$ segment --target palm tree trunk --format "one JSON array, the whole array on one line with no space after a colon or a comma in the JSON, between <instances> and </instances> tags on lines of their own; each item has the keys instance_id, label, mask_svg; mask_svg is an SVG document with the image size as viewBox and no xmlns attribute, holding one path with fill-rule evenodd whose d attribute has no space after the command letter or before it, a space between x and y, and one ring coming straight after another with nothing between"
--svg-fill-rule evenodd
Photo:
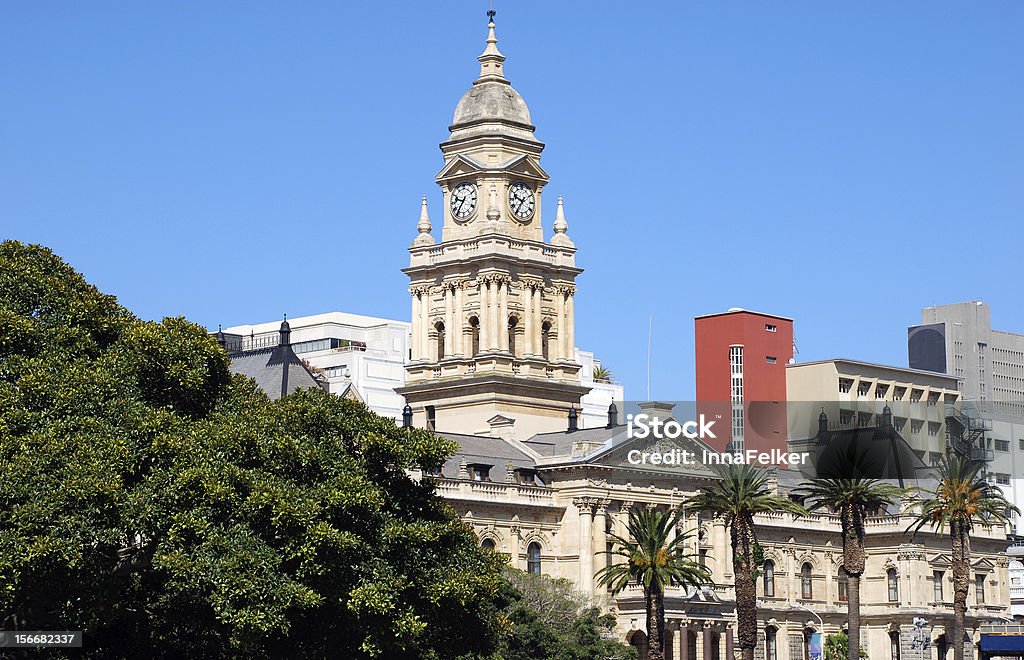
<instances>
[{"instance_id":1,"label":"palm tree trunk","mask_svg":"<svg viewBox=\"0 0 1024 660\"><path fill-rule=\"evenodd\" d=\"M660 627L659 614L663 609L662 594L654 589L646 589L647 624L648 632L647 645L648 643L648 652L647 656L648 660L664 660L662 644L662 631Z\"/></svg>"},{"instance_id":2,"label":"palm tree trunk","mask_svg":"<svg viewBox=\"0 0 1024 660\"><path fill-rule=\"evenodd\" d=\"M753 660L757 639L757 616L756 587L753 572L753 547L755 542L752 521L736 519L731 527L731 542L733 553L733 565L737 620L737 640L741 653L742 660Z\"/></svg>"},{"instance_id":3,"label":"palm tree trunk","mask_svg":"<svg viewBox=\"0 0 1024 660\"><path fill-rule=\"evenodd\" d=\"M967 527L963 522L953 521L950 525L950 532L952 543L952 571L954 599L954 619L951 642L954 654L954 660L964 660L964 636L966 604L969 585L969 567L970 557L969 534Z\"/></svg>"},{"instance_id":4,"label":"palm tree trunk","mask_svg":"<svg viewBox=\"0 0 1024 660\"><path fill-rule=\"evenodd\" d=\"M860 596L861 574L848 574L847 596L848 600L848 660L859 660L860 650L860 629L861 625L860 614Z\"/></svg>"}]
</instances>

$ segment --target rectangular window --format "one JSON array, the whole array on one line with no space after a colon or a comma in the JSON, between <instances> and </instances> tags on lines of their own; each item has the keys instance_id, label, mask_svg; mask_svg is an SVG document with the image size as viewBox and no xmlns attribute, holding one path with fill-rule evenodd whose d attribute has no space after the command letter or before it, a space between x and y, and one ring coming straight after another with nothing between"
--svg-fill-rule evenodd
<instances>
[{"instance_id":1,"label":"rectangular window","mask_svg":"<svg viewBox=\"0 0 1024 660\"><path fill-rule=\"evenodd\" d=\"M985 604L985 586L986 574L978 573L975 578L975 585L976 603L979 605Z\"/></svg>"},{"instance_id":2,"label":"rectangular window","mask_svg":"<svg viewBox=\"0 0 1024 660\"><path fill-rule=\"evenodd\" d=\"M766 356L766 363L769 364L776 364L777 362L777 357L773 356Z\"/></svg>"},{"instance_id":3,"label":"rectangular window","mask_svg":"<svg viewBox=\"0 0 1024 660\"><path fill-rule=\"evenodd\" d=\"M1010 475L1005 473L997 473L995 476L995 480L998 485L1010 485Z\"/></svg>"},{"instance_id":4,"label":"rectangular window","mask_svg":"<svg viewBox=\"0 0 1024 660\"><path fill-rule=\"evenodd\" d=\"M935 603L942 603L944 599L943 594L943 586L944 572L936 569L933 573L933 596Z\"/></svg>"},{"instance_id":5,"label":"rectangular window","mask_svg":"<svg viewBox=\"0 0 1024 660\"><path fill-rule=\"evenodd\" d=\"M1008 452L1010 449L1010 444L1008 440L1002 440L996 439L994 442L995 450L1002 452Z\"/></svg>"},{"instance_id":6,"label":"rectangular window","mask_svg":"<svg viewBox=\"0 0 1024 660\"><path fill-rule=\"evenodd\" d=\"M867 395L871 387L871 382L863 382L858 385L858 395L863 396Z\"/></svg>"},{"instance_id":7,"label":"rectangular window","mask_svg":"<svg viewBox=\"0 0 1024 660\"><path fill-rule=\"evenodd\" d=\"M1024 451L1024 438L1020 438L1022 439L1019 439L1019 449L1022 451Z\"/></svg>"},{"instance_id":8,"label":"rectangular window","mask_svg":"<svg viewBox=\"0 0 1024 660\"><path fill-rule=\"evenodd\" d=\"M773 324L766 324L765 327L765 331L775 333L773 332L777 332L777 326Z\"/></svg>"},{"instance_id":9,"label":"rectangular window","mask_svg":"<svg viewBox=\"0 0 1024 660\"><path fill-rule=\"evenodd\" d=\"M840 378L839 381L839 393L849 393L852 386L853 381L848 379L844 379Z\"/></svg>"}]
</instances>

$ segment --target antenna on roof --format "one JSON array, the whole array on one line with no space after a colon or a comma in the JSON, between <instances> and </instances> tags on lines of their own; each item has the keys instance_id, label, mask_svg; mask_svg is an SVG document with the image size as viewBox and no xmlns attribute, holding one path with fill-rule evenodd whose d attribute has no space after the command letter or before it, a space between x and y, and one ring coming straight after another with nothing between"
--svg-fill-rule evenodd
<instances>
[{"instance_id":1,"label":"antenna on roof","mask_svg":"<svg viewBox=\"0 0 1024 660\"><path fill-rule=\"evenodd\" d=\"M651 366L651 348L653 324L653 313L649 317L648 349L647 354L647 401L651 400L650 386Z\"/></svg>"}]
</instances>

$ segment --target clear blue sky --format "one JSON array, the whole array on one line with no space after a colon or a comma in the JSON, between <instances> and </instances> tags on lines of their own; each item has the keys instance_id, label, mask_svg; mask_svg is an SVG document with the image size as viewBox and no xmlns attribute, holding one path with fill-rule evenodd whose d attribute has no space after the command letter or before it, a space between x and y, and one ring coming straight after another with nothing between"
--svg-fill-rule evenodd
<instances>
[{"instance_id":1,"label":"clear blue sky","mask_svg":"<svg viewBox=\"0 0 1024 660\"><path fill-rule=\"evenodd\" d=\"M547 223L561 193L583 273L579 280L576 342L598 354L626 385L628 397L643 397L648 315L654 313L654 397L687 398L693 395L693 317L738 306L794 317L800 361L839 356L906 365L905 329L926 305L982 298L991 304L995 327L1024 332L1021 263L1024 251L1024 2L557 2L497 0L498 34L508 76L529 104L552 179L545 197ZM440 193L433 181L455 104L476 76L485 36L485 0L451 2L359 2L3 3L0 7L0 237L46 244L144 319L182 314L211 328L335 310L408 319L406 248L414 236L420 196L428 193L435 222L441 218Z\"/></svg>"}]
</instances>

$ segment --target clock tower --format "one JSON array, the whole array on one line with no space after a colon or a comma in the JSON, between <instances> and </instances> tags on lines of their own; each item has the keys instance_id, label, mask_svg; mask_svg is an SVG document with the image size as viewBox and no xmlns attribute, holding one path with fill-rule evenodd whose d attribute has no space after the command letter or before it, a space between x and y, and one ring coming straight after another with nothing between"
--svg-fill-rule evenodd
<instances>
[{"instance_id":1,"label":"clock tower","mask_svg":"<svg viewBox=\"0 0 1024 660\"><path fill-rule=\"evenodd\" d=\"M590 390L580 384L573 333L575 278L583 271L575 266L575 246L569 237L561 198L558 202L552 237L546 243L542 221L542 193L550 178L539 163L544 146L536 137L527 104L504 76L504 57L498 49L492 15L478 77L456 106L449 137L440 145L445 164L435 178L442 192L444 217L440 243L435 241L424 197L408 269L412 301L412 355L407 367L407 386L398 389L413 410L415 423L442 431L482 434L491 432L519 440L539 432L565 430L571 408L580 409L580 398Z\"/></svg>"}]
</instances>

